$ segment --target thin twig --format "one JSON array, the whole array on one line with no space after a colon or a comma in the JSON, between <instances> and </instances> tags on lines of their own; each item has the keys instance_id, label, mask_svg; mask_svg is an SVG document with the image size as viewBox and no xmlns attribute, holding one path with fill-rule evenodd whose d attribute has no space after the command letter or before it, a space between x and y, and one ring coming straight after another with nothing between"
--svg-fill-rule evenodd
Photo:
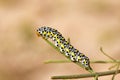
<instances>
[{"instance_id":1,"label":"thin twig","mask_svg":"<svg viewBox=\"0 0 120 80\"><path fill-rule=\"evenodd\" d=\"M82 78L93 77L97 74L100 78L100 76L112 75L116 73L116 70L112 70L110 71L100 72L87 74L73 75L68 75L64 76L66 75L60 76L52 76L51 79L75 79ZM120 73L120 70L117 70L117 73Z\"/></svg>"},{"instance_id":2,"label":"thin twig","mask_svg":"<svg viewBox=\"0 0 120 80\"><path fill-rule=\"evenodd\" d=\"M71 63L71 61L67 60L49 60L44 62L45 64L54 63Z\"/></svg>"},{"instance_id":3,"label":"thin twig","mask_svg":"<svg viewBox=\"0 0 120 80\"><path fill-rule=\"evenodd\" d=\"M117 75L120 64L117 64L117 66L115 74L113 74L112 80L114 80L115 76Z\"/></svg>"},{"instance_id":4,"label":"thin twig","mask_svg":"<svg viewBox=\"0 0 120 80\"><path fill-rule=\"evenodd\" d=\"M43 62L47 64L50 63L71 63L71 61L67 60L50 60ZM97 60L99 61L89 61L92 63L120 63L120 60L112 61L101 61Z\"/></svg>"},{"instance_id":5,"label":"thin twig","mask_svg":"<svg viewBox=\"0 0 120 80\"><path fill-rule=\"evenodd\" d=\"M99 61L95 60L97 61L89 61L92 63L120 63L120 60L113 61L107 60L109 61L105 61L99 60L101 61L97 60Z\"/></svg>"},{"instance_id":6,"label":"thin twig","mask_svg":"<svg viewBox=\"0 0 120 80\"><path fill-rule=\"evenodd\" d=\"M112 60L114 61L116 60L104 52L102 47L100 47L100 51L106 56Z\"/></svg>"},{"instance_id":7,"label":"thin twig","mask_svg":"<svg viewBox=\"0 0 120 80\"><path fill-rule=\"evenodd\" d=\"M107 69L111 70L111 69L116 67L118 64L116 64L111 66Z\"/></svg>"},{"instance_id":8,"label":"thin twig","mask_svg":"<svg viewBox=\"0 0 120 80\"><path fill-rule=\"evenodd\" d=\"M71 43L70 38L69 38L66 40L70 43Z\"/></svg>"}]
</instances>

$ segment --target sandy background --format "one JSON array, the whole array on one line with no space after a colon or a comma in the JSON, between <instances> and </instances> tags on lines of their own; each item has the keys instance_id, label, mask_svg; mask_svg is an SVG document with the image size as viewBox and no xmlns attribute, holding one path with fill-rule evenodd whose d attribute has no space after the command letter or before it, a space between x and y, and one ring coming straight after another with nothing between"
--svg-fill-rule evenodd
<instances>
[{"instance_id":1,"label":"sandy background","mask_svg":"<svg viewBox=\"0 0 120 80\"><path fill-rule=\"evenodd\" d=\"M0 0L0 80L50 80L50 77L54 75L61 75L78 74L89 73L83 69L72 63L66 64L44 64L43 62L47 60L65 60L66 58L60 54L48 44L41 38L38 38L35 33L36 28L38 27L45 26L49 26L54 28L58 30L64 35L66 39L70 37L72 45L73 45L82 52L86 54L91 60L110 60L100 52L99 48L102 46L106 53L107 53L111 56L116 59L120 59L120 5L120 1L118 0ZM96 71L106 71L113 64L91 64L92 68ZM104 77L100 77L99 80L110 80L112 76L106 76ZM115 80L119 80L120 75L118 74L115 78ZM90 80L93 78L87 78L85 79L79 79L82 80Z\"/></svg>"}]
</instances>

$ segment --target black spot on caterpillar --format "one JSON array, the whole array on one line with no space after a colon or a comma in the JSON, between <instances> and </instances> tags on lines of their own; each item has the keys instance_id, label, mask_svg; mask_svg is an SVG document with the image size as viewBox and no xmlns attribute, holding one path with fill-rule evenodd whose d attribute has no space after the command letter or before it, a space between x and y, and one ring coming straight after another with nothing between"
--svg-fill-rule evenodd
<instances>
[{"instance_id":1,"label":"black spot on caterpillar","mask_svg":"<svg viewBox=\"0 0 120 80\"><path fill-rule=\"evenodd\" d=\"M37 34L38 36L42 36L44 39L48 39L48 38L52 40L53 41L55 46L60 50L60 52L70 59L71 61L79 63L87 70L89 69L92 70L92 68L90 66L90 62L88 57L83 54L84 53L78 52L80 51L76 49L67 41L65 39L60 32L57 31L57 30L50 27L44 27L46 26L39 28L37 30Z\"/></svg>"}]
</instances>

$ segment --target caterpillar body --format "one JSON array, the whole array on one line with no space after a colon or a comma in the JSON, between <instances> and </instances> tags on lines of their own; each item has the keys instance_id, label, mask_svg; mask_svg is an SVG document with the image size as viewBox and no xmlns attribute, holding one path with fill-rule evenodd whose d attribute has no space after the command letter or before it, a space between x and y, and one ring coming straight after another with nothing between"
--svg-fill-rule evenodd
<instances>
[{"instance_id":1,"label":"caterpillar body","mask_svg":"<svg viewBox=\"0 0 120 80\"><path fill-rule=\"evenodd\" d=\"M83 69L84 67L87 71L88 69L91 70L93 69L90 67L90 62L88 57L83 54L84 53L78 52L80 51L75 48L66 40L65 39L60 32L57 31L57 30L50 27L44 27L46 26L39 28L37 30L37 34L38 36L42 36L44 39L48 39L48 38L52 40L53 41L55 46L60 50L60 52L70 59L71 61L76 62L83 66Z\"/></svg>"}]
</instances>

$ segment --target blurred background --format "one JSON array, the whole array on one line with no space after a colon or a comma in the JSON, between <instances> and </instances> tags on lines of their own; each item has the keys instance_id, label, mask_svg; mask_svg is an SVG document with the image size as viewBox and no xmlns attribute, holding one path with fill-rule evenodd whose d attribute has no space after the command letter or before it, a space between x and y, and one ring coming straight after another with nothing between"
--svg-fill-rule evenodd
<instances>
[{"instance_id":1,"label":"blurred background","mask_svg":"<svg viewBox=\"0 0 120 80\"><path fill-rule=\"evenodd\" d=\"M56 64L44 64L45 61L50 60L65 60L67 59L48 44L41 38L37 38L35 31L38 27L44 26L48 26L54 28L58 30L63 34L66 39L70 37L71 41L71 44L82 52L92 60L110 60L100 52L100 46L102 46L105 52L109 55L116 59L120 59L120 1L118 0L0 0L0 80L50 80L51 75L52 76L59 75L65 75L78 74L89 73L83 69L72 63ZM110 66L112 66L112 64L91 64L92 68L96 71L107 71ZM98 78L101 80L110 80L112 76L107 76L103 77ZM115 80L119 80L120 75L118 74L115 78ZM85 79L80 79L83 80L90 80L93 78L87 78Z\"/></svg>"}]
</instances>

